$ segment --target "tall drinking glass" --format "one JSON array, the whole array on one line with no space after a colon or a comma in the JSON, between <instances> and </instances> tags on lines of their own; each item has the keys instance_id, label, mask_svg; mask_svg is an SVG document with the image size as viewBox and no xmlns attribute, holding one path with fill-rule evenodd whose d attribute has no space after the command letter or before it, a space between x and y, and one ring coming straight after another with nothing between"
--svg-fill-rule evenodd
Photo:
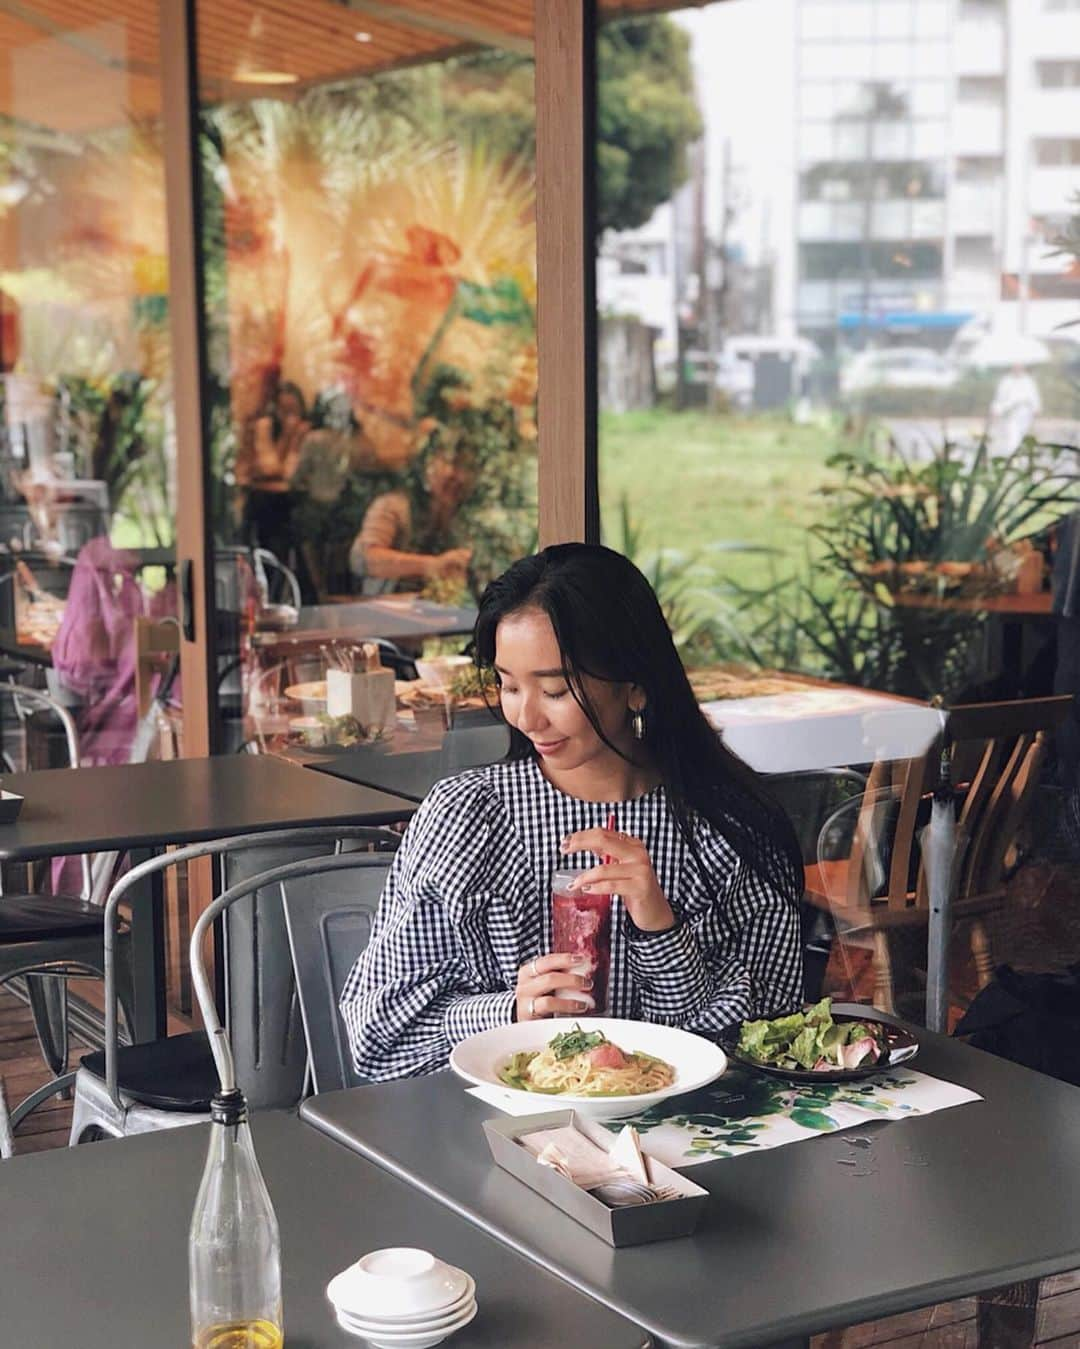
<instances>
[{"instance_id":1,"label":"tall drinking glass","mask_svg":"<svg viewBox=\"0 0 1080 1349\"><path fill-rule=\"evenodd\" d=\"M570 972L593 979L590 990L572 989L555 989L554 996L565 1000L582 1002L582 1012L605 1014L609 1010L608 985L611 939L611 894L584 893L569 890L570 882L584 873L584 869L555 871L552 882L553 952L573 954L577 958Z\"/></svg>"}]
</instances>

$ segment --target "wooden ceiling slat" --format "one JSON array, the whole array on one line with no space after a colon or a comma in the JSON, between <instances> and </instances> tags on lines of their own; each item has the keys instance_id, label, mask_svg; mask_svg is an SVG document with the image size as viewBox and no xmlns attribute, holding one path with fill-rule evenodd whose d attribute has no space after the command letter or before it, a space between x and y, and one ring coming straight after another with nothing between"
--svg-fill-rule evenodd
<instances>
[{"instance_id":1,"label":"wooden ceiling slat","mask_svg":"<svg viewBox=\"0 0 1080 1349\"><path fill-rule=\"evenodd\" d=\"M258 56L258 64L268 69L272 64L281 69L282 62L279 58L273 62L263 59L263 53L273 52L277 58L288 57L284 62L285 69L291 69L294 60L308 58L314 60L314 73L328 65L339 66L345 63L378 68L380 53L384 59L395 60L409 54L407 50L374 43L364 44L338 39L332 42L320 42L287 29L265 32L256 39L222 21L209 20L200 27L199 38L200 65L204 72L231 73L240 57Z\"/></svg>"},{"instance_id":2,"label":"wooden ceiling slat","mask_svg":"<svg viewBox=\"0 0 1080 1349\"><path fill-rule=\"evenodd\" d=\"M505 37L516 51L532 39L535 0L366 0L368 10L357 0L198 0L199 73L208 97L257 97L258 87L235 81L238 66L284 70L297 76L300 90L410 64L445 58L471 46L462 32ZM119 61L127 62L127 97L134 112L158 112L160 103L159 71L158 0L0 0L0 110L31 119L26 103L43 124L65 131L89 130L107 124L109 112L94 95L95 28L107 69ZM19 51L51 39L56 42L50 81L38 92L13 78L19 64ZM710 0L600 0L601 17L612 18L700 6ZM113 45L106 30L109 24L118 24L121 41ZM359 43L353 39L356 31L368 31L372 41ZM252 25L261 19L261 31L252 35ZM11 106L17 91L21 108Z\"/></svg>"},{"instance_id":3,"label":"wooden ceiling slat","mask_svg":"<svg viewBox=\"0 0 1080 1349\"><path fill-rule=\"evenodd\" d=\"M266 12L251 6L251 17L259 14L268 20L263 28L263 38L287 42L292 46L326 52L328 47L340 53L342 44L346 43L359 49L377 44L354 43L353 34L359 26L354 22L335 28L313 29L306 19L300 20L294 12ZM249 23L237 23L234 8L204 4L200 9L199 27L200 39L204 32L223 32L248 37ZM378 35L380 46L396 55L407 49L404 37L389 31Z\"/></svg>"}]
</instances>

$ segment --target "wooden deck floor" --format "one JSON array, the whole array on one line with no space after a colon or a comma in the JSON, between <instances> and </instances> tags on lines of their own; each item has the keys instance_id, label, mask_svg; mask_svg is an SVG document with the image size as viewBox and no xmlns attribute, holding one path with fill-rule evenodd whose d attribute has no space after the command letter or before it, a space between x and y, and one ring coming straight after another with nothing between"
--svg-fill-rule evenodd
<instances>
[{"instance_id":1,"label":"wooden deck floor","mask_svg":"<svg viewBox=\"0 0 1080 1349\"><path fill-rule=\"evenodd\" d=\"M1033 1345L1080 1349L1080 1270L1041 1281L1036 1302L1034 1287L1002 1291L999 1305L969 1298L813 1337L812 1349L979 1349L1026 1349ZM1030 969L1061 968L1080 959L1080 867L1029 868L1017 881L1016 901L994 935L997 957ZM4 1077L10 1102L14 1104L46 1079L28 1010L11 994L0 989L0 1073ZM72 1106L54 1098L25 1121L15 1137L18 1155L67 1145ZM856 993L870 995L873 975L868 967L857 973ZM830 990L841 996L852 991L832 969ZM970 977L962 957L953 977ZM1031 1309L1012 1304L1032 1301Z\"/></svg>"}]
</instances>

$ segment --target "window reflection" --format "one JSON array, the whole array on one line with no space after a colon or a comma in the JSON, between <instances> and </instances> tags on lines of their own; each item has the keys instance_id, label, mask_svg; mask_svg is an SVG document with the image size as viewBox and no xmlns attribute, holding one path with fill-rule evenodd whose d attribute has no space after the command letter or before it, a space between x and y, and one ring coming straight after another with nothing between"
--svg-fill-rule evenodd
<instances>
[{"instance_id":1,"label":"window reflection","mask_svg":"<svg viewBox=\"0 0 1080 1349\"><path fill-rule=\"evenodd\" d=\"M333 647L391 634L357 623L328 637L329 605L361 603L400 591L441 606L469 606L487 581L533 545L536 533L536 296L533 67L517 6L491 6L484 25L499 45L463 53L451 19L411 23L407 8L364 24L345 6L322 5L319 37L306 35L296 14L257 4L243 33L229 4L207 0L199 6L203 236L212 403L213 528L220 556L222 615L217 634L226 744L265 739L250 713L254 702L281 702L283 727L302 720L279 692L321 680ZM268 629L286 624L293 579L303 602L298 628L278 638ZM244 571L244 549L270 553L266 580ZM210 38L231 25L235 42L224 49Z\"/></svg>"},{"instance_id":2,"label":"window reflection","mask_svg":"<svg viewBox=\"0 0 1080 1349\"><path fill-rule=\"evenodd\" d=\"M75 16L44 22L32 8L0 17L0 637L9 676L47 691L75 717L83 763L112 763L177 747L179 724L175 706L158 708L162 725L140 743L135 733L140 716L149 711L164 661L139 641L177 610L171 570L175 511L164 174L162 163L156 11L135 16L122 5L87 5ZM42 735L23 742L6 726L5 747L13 764L54 762L55 741L47 714L34 719Z\"/></svg>"}]
</instances>

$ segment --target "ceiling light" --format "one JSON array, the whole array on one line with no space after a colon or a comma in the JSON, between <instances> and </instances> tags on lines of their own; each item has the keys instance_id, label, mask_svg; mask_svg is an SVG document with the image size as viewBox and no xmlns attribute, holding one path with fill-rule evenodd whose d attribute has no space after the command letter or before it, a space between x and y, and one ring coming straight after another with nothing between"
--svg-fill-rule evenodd
<instances>
[{"instance_id":1,"label":"ceiling light","mask_svg":"<svg viewBox=\"0 0 1080 1349\"><path fill-rule=\"evenodd\" d=\"M372 41L372 35L370 32L361 30L354 33L354 38L357 42L364 43L368 43Z\"/></svg>"},{"instance_id":2,"label":"ceiling light","mask_svg":"<svg viewBox=\"0 0 1080 1349\"><path fill-rule=\"evenodd\" d=\"M240 83L256 85L272 86L293 84L298 82L299 76L293 73L275 70L240 70L234 73L234 80Z\"/></svg>"}]
</instances>

